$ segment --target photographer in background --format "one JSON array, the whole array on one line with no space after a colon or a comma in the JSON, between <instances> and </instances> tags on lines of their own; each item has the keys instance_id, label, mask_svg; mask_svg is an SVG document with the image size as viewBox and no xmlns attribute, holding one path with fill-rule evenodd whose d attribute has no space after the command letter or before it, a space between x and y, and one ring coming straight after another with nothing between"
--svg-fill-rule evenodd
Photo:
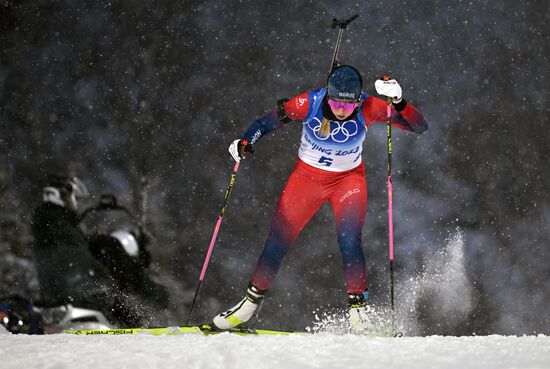
<instances>
[{"instance_id":1,"label":"photographer in background","mask_svg":"<svg viewBox=\"0 0 550 369\"><path fill-rule=\"evenodd\" d=\"M32 228L34 239L34 249L35 261L40 285L41 297L46 305L59 305L69 303L76 306L98 310L103 310L114 305L113 282L107 269L91 255L86 237L78 226L79 221L78 208L78 201L88 196L88 192L84 184L77 178L71 178L63 176L50 175L42 193L42 203L33 211Z\"/></svg>"}]
</instances>

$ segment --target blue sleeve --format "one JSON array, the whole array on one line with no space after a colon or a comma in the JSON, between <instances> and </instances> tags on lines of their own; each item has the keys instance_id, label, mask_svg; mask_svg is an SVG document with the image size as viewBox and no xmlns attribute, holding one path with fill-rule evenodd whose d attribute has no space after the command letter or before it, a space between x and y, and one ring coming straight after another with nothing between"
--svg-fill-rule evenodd
<instances>
[{"instance_id":1,"label":"blue sleeve","mask_svg":"<svg viewBox=\"0 0 550 369\"><path fill-rule=\"evenodd\" d=\"M243 136L243 139L246 139L253 145L263 136L283 126L285 124L280 121L278 115L277 110L274 110L263 116L253 121Z\"/></svg>"}]
</instances>

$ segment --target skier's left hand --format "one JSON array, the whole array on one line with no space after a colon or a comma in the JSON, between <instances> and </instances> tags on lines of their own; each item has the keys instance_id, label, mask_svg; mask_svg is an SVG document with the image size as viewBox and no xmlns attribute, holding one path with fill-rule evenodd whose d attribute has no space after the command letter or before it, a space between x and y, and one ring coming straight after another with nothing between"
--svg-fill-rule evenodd
<instances>
[{"instance_id":1,"label":"skier's left hand","mask_svg":"<svg viewBox=\"0 0 550 369\"><path fill-rule=\"evenodd\" d=\"M402 90L399 84L395 79L387 80L380 79L375 82L375 88L378 94L386 96L391 97L394 104L401 102L402 96Z\"/></svg>"}]
</instances>

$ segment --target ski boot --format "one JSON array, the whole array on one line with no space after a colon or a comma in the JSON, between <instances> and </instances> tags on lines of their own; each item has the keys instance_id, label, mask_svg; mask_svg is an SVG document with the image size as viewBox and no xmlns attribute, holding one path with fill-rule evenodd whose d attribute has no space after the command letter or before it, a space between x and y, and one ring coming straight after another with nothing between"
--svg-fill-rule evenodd
<instances>
[{"instance_id":1,"label":"ski boot","mask_svg":"<svg viewBox=\"0 0 550 369\"><path fill-rule=\"evenodd\" d=\"M266 291L261 290L250 284L248 288L245 296L238 304L214 317L213 323L217 329L225 330L234 328L248 321L259 311L264 295Z\"/></svg>"},{"instance_id":2,"label":"ski boot","mask_svg":"<svg viewBox=\"0 0 550 369\"><path fill-rule=\"evenodd\" d=\"M369 318L368 309L366 304L366 300L368 297L368 291L366 291L362 294L354 294L352 293L348 294L349 318L350 329L353 333L362 334L366 334L367 330L371 327L371 323Z\"/></svg>"}]
</instances>

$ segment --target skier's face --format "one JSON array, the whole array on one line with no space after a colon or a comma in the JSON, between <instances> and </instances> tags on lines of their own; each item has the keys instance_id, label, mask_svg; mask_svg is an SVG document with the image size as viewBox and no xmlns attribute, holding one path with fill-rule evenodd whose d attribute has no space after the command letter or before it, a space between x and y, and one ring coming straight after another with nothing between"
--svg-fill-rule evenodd
<instances>
[{"instance_id":1,"label":"skier's face","mask_svg":"<svg viewBox=\"0 0 550 369\"><path fill-rule=\"evenodd\" d=\"M353 112L357 108L358 104L357 102L353 102L333 99L329 98L328 103L330 107L332 112L338 120L342 120L348 118Z\"/></svg>"}]
</instances>

